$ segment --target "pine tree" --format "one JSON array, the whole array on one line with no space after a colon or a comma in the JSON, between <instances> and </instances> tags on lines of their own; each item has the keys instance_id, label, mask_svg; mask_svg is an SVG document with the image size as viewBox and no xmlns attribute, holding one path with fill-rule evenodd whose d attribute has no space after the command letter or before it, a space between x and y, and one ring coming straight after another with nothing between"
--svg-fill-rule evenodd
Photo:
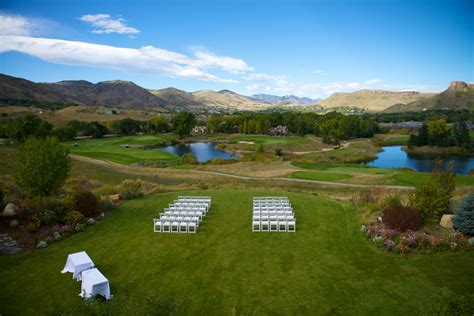
<instances>
[{"instance_id":1,"label":"pine tree","mask_svg":"<svg viewBox=\"0 0 474 316\"><path fill-rule=\"evenodd\" d=\"M453 219L453 224L456 229L465 234L474 235L474 193L472 193L466 197L459 206L456 211L455 215Z\"/></svg>"}]
</instances>

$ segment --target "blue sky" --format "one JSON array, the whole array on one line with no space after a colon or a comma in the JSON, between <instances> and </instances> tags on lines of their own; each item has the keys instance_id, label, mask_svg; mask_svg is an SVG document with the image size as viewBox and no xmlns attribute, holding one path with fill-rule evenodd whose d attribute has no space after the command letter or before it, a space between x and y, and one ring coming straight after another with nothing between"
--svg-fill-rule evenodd
<instances>
[{"instance_id":1,"label":"blue sky","mask_svg":"<svg viewBox=\"0 0 474 316\"><path fill-rule=\"evenodd\" d=\"M112 0L90 1L39 1L3 0L0 4L0 72L36 81L46 82L83 79L94 82L117 79L130 80L144 87L157 89L172 86L188 91L229 89L243 94L264 93L280 95L293 94L315 98L326 97L334 92L368 89L443 91L452 80L474 81L474 1L387 1L178 1L128 1Z\"/></svg>"}]
</instances>

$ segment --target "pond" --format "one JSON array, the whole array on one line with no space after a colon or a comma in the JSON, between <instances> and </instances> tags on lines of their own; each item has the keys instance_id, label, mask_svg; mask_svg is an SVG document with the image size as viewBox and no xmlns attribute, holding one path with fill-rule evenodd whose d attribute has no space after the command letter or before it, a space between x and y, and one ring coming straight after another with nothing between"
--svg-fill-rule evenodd
<instances>
[{"instance_id":1,"label":"pond","mask_svg":"<svg viewBox=\"0 0 474 316\"><path fill-rule=\"evenodd\" d=\"M401 146L386 146L382 148L384 151L377 154L377 158L367 163L366 165L383 168L410 168L416 171L429 172L432 170L435 164L436 157L432 156L410 155L403 151ZM470 169L474 169L474 157L458 155L444 155L439 157L443 159L443 169L451 160L454 164L454 173L461 174L467 175Z\"/></svg>"},{"instance_id":2,"label":"pond","mask_svg":"<svg viewBox=\"0 0 474 316\"><path fill-rule=\"evenodd\" d=\"M196 158L200 162L206 162L215 158L230 159L235 159L235 156L227 152L215 148L215 143L209 142L195 142L197 143L184 144L180 144L172 146L168 146L163 148L155 148L158 150L169 153L179 156L182 156L187 153L192 153Z\"/></svg>"}]
</instances>

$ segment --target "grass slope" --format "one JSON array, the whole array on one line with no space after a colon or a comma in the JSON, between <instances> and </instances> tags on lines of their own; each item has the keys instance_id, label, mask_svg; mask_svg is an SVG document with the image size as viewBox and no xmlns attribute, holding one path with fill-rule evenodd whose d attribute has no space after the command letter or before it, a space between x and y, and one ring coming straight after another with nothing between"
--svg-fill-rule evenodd
<instances>
[{"instance_id":1,"label":"grass slope","mask_svg":"<svg viewBox=\"0 0 474 316\"><path fill-rule=\"evenodd\" d=\"M312 195L282 192L244 191L223 190L168 193L151 196L127 202L100 223L86 231L35 253L0 258L0 310L4 315L17 314L40 314L64 311L84 313L84 305L77 295L80 291L80 283L73 281L70 275L60 274L68 253L86 250L111 283L114 301L102 303L102 308L110 308L113 314L166 314L172 311L182 314L226 315L234 311L240 314L332 314L337 315L386 314L417 314L422 306L431 304L431 296L445 288L459 295L474 291L473 253L448 253L414 256L399 256L384 253L370 246L359 232L355 212L341 204ZM213 207L196 235L168 234L156 234L152 232L152 218L175 197L183 194L212 195ZM288 195L294 206L298 222L297 233L251 233L251 198L256 195Z\"/></svg>"},{"instance_id":2,"label":"grass slope","mask_svg":"<svg viewBox=\"0 0 474 316\"><path fill-rule=\"evenodd\" d=\"M156 150L144 150L133 146L134 145L146 145L157 144L170 141L173 135L167 134L155 135L128 136L98 139L87 139L79 141L69 142L65 143L65 144L72 154L76 154L99 160L107 160L118 163L125 164L132 164L132 163L149 161L154 162L162 160L166 160L170 161L179 159L178 157L171 154ZM133 147L128 148L122 147L123 144L128 144ZM74 143L78 142L78 147L74 147Z\"/></svg>"}]
</instances>

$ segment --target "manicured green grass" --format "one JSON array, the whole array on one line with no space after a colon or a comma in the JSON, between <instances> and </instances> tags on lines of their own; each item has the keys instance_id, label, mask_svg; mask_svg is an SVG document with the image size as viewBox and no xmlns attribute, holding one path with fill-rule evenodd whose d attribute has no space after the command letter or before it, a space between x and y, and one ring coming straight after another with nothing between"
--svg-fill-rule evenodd
<instances>
[{"instance_id":1,"label":"manicured green grass","mask_svg":"<svg viewBox=\"0 0 474 316\"><path fill-rule=\"evenodd\" d=\"M402 256L384 253L371 246L360 233L354 210L342 204L313 195L271 191L223 191L197 191L159 194L127 202L89 230L31 254L0 257L0 310L4 315L19 314L71 313L92 314L79 297L80 283L73 281L70 274L60 274L69 253L85 250L109 280L114 297L112 301L100 303L100 308L110 314L137 315L150 314L223 315L234 313L256 315L278 314L283 315L365 315L369 314L386 315L419 314L421 308L432 304L432 295L445 288L458 296L474 292L474 254L470 252L428 254L415 256ZM212 195L214 205L196 235L174 234L159 234L151 232L153 219L176 195ZM297 233L251 233L251 198L258 195L285 195L291 199L297 218Z\"/></svg>"},{"instance_id":2,"label":"manicured green grass","mask_svg":"<svg viewBox=\"0 0 474 316\"><path fill-rule=\"evenodd\" d=\"M278 137L265 135L256 135L234 134L229 135L225 135L225 139L231 142L238 142L240 141L253 142L257 144L299 144L305 142L305 137L297 136Z\"/></svg>"},{"instance_id":3,"label":"manicured green grass","mask_svg":"<svg viewBox=\"0 0 474 316\"><path fill-rule=\"evenodd\" d=\"M409 139L409 135L400 135L398 136L389 136L385 138L381 139L375 139L378 145L383 146L390 146L401 145L405 145L408 143Z\"/></svg>"},{"instance_id":4,"label":"manicured green grass","mask_svg":"<svg viewBox=\"0 0 474 316\"><path fill-rule=\"evenodd\" d=\"M291 176L292 177L300 179L314 180L321 181L339 181L352 178L352 176L348 174L320 171L299 171L292 173Z\"/></svg>"},{"instance_id":5,"label":"manicured green grass","mask_svg":"<svg viewBox=\"0 0 474 316\"><path fill-rule=\"evenodd\" d=\"M353 164L335 163L323 162L313 163L309 163L293 162L292 165L301 168L309 170L321 170L342 172L362 174L390 174L400 172L396 169L392 169L380 168L369 166L362 164Z\"/></svg>"},{"instance_id":6,"label":"manicured green grass","mask_svg":"<svg viewBox=\"0 0 474 316\"><path fill-rule=\"evenodd\" d=\"M96 139L88 139L64 143L69 149L72 154L76 154L99 160L106 160L123 164L130 164L138 162L146 162L144 161L154 162L166 160L167 161L174 161L179 160L177 156L157 150L145 150L132 145L152 145L167 142L172 139L172 135L168 134L162 134L158 135L146 135L130 136ZM132 146L128 148L120 146L127 144ZM75 142L79 143L77 147L73 146Z\"/></svg>"}]
</instances>

